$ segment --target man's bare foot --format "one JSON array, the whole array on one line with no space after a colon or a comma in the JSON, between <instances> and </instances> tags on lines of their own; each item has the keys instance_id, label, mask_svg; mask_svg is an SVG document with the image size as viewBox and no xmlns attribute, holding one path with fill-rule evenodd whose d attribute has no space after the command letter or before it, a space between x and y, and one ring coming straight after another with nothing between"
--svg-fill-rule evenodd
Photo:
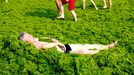
<instances>
[{"instance_id":1,"label":"man's bare foot","mask_svg":"<svg viewBox=\"0 0 134 75\"><path fill-rule=\"evenodd\" d=\"M58 17L56 18L58 19L64 19L64 16L60 16Z\"/></svg>"},{"instance_id":2,"label":"man's bare foot","mask_svg":"<svg viewBox=\"0 0 134 75\"><path fill-rule=\"evenodd\" d=\"M102 7L105 9L108 7L106 6Z\"/></svg>"},{"instance_id":3,"label":"man's bare foot","mask_svg":"<svg viewBox=\"0 0 134 75\"><path fill-rule=\"evenodd\" d=\"M95 9L98 10L97 6Z\"/></svg>"},{"instance_id":4,"label":"man's bare foot","mask_svg":"<svg viewBox=\"0 0 134 75\"><path fill-rule=\"evenodd\" d=\"M112 48L116 46L118 41L115 41L115 42L107 46L110 48Z\"/></svg>"},{"instance_id":5,"label":"man's bare foot","mask_svg":"<svg viewBox=\"0 0 134 75\"><path fill-rule=\"evenodd\" d=\"M76 22L77 20L77 18L75 18L72 20Z\"/></svg>"},{"instance_id":6,"label":"man's bare foot","mask_svg":"<svg viewBox=\"0 0 134 75\"><path fill-rule=\"evenodd\" d=\"M59 43L59 41L53 38L50 40L55 43Z\"/></svg>"}]
</instances>

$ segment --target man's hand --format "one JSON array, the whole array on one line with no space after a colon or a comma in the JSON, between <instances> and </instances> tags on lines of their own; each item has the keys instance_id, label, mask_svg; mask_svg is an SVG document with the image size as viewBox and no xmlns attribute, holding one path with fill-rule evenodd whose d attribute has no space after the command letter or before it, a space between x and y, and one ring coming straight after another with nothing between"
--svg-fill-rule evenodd
<instances>
[{"instance_id":1,"label":"man's hand","mask_svg":"<svg viewBox=\"0 0 134 75\"><path fill-rule=\"evenodd\" d=\"M59 41L53 38L50 40L55 43L58 43Z\"/></svg>"}]
</instances>

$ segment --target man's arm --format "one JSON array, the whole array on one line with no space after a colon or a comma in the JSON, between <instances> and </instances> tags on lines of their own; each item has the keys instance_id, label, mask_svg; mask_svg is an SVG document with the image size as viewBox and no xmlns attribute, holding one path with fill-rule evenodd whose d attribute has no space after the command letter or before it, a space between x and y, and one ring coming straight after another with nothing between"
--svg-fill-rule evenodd
<instances>
[{"instance_id":1,"label":"man's arm","mask_svg":"<svg viewBox=\"0 0 134 75\"><path fill-rule=\"evenodd\" d=\"M47 43L45 44L44 44L42 48L45 49L51 48L59 45L59 43Z\"/></svg>"}]
</instances>

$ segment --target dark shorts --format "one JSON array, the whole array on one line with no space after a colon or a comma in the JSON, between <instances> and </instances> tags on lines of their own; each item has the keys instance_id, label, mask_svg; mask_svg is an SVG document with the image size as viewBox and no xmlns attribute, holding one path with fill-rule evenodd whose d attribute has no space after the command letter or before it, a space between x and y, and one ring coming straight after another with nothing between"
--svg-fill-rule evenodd
<instances>
[{"instance_id":1,"label":"dark shorts","mask_svg":"<svg viewBox=\"0 0 134 75\"><path fill-rule=\"evenodd\" d=\"M68 45L70 44L68 44L63 45L67 48L66 49L65 53L68 53L72 50L70 46Z\"/></svg>"}]
</instances>

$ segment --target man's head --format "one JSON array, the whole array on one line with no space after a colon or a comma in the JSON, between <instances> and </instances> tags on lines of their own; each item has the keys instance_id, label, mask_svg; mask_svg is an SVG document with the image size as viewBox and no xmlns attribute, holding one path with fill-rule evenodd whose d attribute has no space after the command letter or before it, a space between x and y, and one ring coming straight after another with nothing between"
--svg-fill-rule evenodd
<instances>
[{"instance_id":1,"label":"man's head","mask_svg":"<svg viewBox=\"0 0 134 75\"><path fill-rule=\"evenodd\" d=\"M33 43L31 42L37 41L37 39L33 37L33 36L27 33L23 32L21 32L18 38L18 39L23 41L26 42Z\"/></svg>"},{"instance_id":2,"label":"man's head","mask_svg":"<svg viewBox=\"0 0 134 75\"><path fill-rule=\"evenodd\" d=\"M18 40L23 40L23 36L25 35L25 32L21 32L18 37Z\"/></svg>"}]
</instances>

